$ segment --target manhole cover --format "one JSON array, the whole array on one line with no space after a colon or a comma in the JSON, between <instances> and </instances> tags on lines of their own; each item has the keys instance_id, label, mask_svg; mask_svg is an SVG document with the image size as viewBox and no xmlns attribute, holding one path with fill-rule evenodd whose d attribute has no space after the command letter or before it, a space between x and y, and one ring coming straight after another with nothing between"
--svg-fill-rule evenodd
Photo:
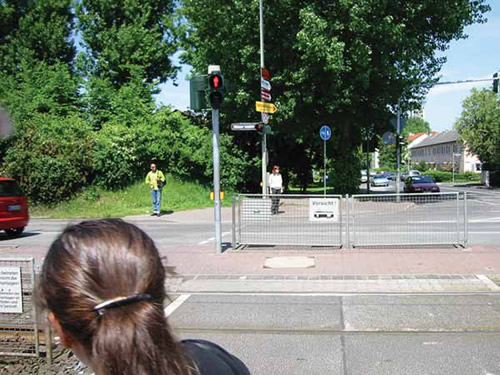
<instances>
[{"instance_id":1,"label":"manhole cover","mask_svg":"<svg viewBox=\"0 0 500 375\"><path fill-rule=\"evenodd\" d=\"M287 257L274 257L266 258L264 264L264 268L311 268L315 266L315 257L295 256L289 256Z\"/></svg>"}]
</instances>

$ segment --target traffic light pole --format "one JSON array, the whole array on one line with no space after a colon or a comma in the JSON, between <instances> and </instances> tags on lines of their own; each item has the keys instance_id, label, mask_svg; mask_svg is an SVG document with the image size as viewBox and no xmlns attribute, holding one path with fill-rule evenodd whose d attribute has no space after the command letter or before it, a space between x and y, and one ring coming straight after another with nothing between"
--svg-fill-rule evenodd
<instances>
[{"instance_id":1,"label":"traffic light pole","mask_svg":"<svg viewBox=\"0 0 500 375\"><path fill-rule=\"evenodd\" d=\"M215 236L216 250L218 254L222 252L221 218L220 185L220 170L219 141L219 109L212 109L212 117L213 135L212 139L213 145L213 166L214 200L215 222Z\"/></svg>"},{"instance_id":2,"label":"traffic light pole","mask_svg":"<svg viewBox=\"0 0 500 375\"><path fill-rule=\"evenodd\" d=\"M264 128L261 140L262 154L262 194L264 195L268 194L267 167L267 140L266 129ZM259 0L259 12L260 34L260 59L261 71L260 75L262 81L262 68L264 68L264 35L263 12L263 0Z\"/></svg>"},{"instance_id":3,"label":"traffic light pole","mask_svg":"<svg viewBox=\"0 0 500 375\"><path fill-rule=\"evenodd\" d=\"M398 199L399 201L400 187L400 178L401 172L400 168L401 160L401 144L400 140L401 126L401 113L400 104L398 101L397 110L397 140L396 144L397 148L397 161L396 190L396 194L398 195Z\"/></svg>"}]
</instances>

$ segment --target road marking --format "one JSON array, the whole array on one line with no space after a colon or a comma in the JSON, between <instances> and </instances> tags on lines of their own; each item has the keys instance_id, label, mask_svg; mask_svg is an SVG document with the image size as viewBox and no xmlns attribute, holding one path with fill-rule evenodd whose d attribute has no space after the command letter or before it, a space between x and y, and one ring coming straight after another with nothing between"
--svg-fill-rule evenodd
<instances>
[{"instance_id":1,"label":"road marking","mask_svg":"<svg viewBox=\"0 0 500 375\"><path fill-rule=\"evenodd\" d=\"M475 219L469 220L469 223L478 223L495 222L500 222L500 217L491 217L493 218Z\"/></svg>"},{"instance_id":2,"label":"road marking","mask_svg":"<svg viewBox=\"0 0 500 375\"><path fill-rule=\"evenodd\" d=\"M197 244L202 245L203 245L215 240L215 237L212 237L208 239L200 242ZM231 234L231 231L227 231L229 232L223 232L221 236L222 237L227 236L225 235Z\"/></svg>"},{"instance_id":3,"label":"road marking","mask_svg":"<svg viewBox=\"0 0 500 375\"><path fill-rule=\"evenodd\" d=\"M484 275L476 275L476 277L482 281L486 284L487 284L490 289L495 291L499 291L500 290L500 286L499 286L486 276Z\"/></svg>"},{"instance_id":4,"label":"road marking","mask_svg":"<svg viewBox=\"0 0 500 375\"><path fill-rule=\"evenodd\" d=\"M188 299L191 295L192 294L182 294L164 309L165 315L165 317L168 317Z\"/></svg>"}]
</instances>

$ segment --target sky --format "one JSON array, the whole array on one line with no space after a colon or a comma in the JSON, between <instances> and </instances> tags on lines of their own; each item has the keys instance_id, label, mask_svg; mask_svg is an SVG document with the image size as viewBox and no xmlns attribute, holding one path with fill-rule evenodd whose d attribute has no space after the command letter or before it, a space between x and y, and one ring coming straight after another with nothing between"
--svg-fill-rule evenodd
<instances>
[{"instance_id":1,"label":"sky","mask_svg":"<svg viewBox=\"0 0 500 375\"><path fill-rule=\"evenodd\" d=\"M449 48L442 55L446 56L447 61L443 66L439 75L441 81L451 81L492 78L493 73L500 70L500 0L490 0L491 11L485 15L489 22L468 26L465 31L469 38L451 42ZM461 114L463 100L469 95L472 88L491 88L491 82L472 83L436 86L429 91L424 106L424 117L430 124L432 129L440 132L445 130L452 129L456 120ZM161 86L161 91L156 98L157 103L169 105L176 109L185 110L189 105L189 83L186 79L190 71L190 66L182 64L175 87L171 80ZM178 65L178 53L174 58L174 63Z\"/></svg>"}]
</instances>

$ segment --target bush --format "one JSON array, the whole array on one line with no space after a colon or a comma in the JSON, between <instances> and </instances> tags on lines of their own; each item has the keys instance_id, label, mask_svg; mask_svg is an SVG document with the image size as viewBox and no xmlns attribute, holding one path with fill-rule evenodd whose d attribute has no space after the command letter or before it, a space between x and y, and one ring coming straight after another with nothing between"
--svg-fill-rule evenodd
<instances>
[{"instance_id":1,"label":"bush","mask_svg":"<svg viewBox=\"0 0 500 375\"><path fill-rule=\"evenodd\" d=\"M452 172L448 172L435 170L428 170L423 173L424 174L430 176L437 182L447 182L452 181Z\"/></svg>"},{"instance_id":2,"label":"bush","mask_svg":"<svg viewBox=\"0 0 500 375\"><path fill-rule=\"evenodd\" d=\"M4 170L7 175L16 179L29 197L35 202L52 204L69 198L88 183L92 165L92 146L93 140L89 124L80 118L75 116L64 119L53 117L49 115L36 115L31 119L24 122L18 127L14 145L8 149L5 159Z\"/></svg>"}]
</instances>

